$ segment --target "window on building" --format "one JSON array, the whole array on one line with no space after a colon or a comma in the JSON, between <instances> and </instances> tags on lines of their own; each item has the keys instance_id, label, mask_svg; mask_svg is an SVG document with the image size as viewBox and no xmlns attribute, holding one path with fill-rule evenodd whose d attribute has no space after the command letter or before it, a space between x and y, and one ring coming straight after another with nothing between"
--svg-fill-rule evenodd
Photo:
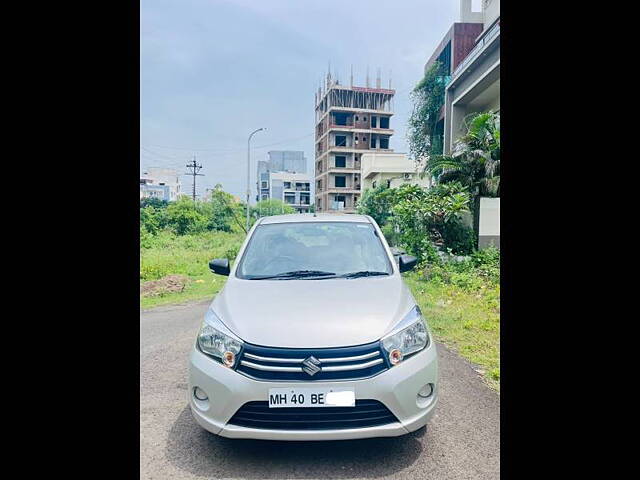
<instances>
[{"instance_id":1,"label":"window on building","mask_svg":"<svg viewBox=\"0 0 640 480\"><path fill-rule=\"evenodd\" d=\"M262 197L262 199L263 201L268 200L268 196L267 194L263 194Z\"/></svg>"},{"instance_id":2,"label":"window on building","mask_svg":"<svg viewBox=\"0 0 640 480\"><path fill-rule=\"evenodd\" d=\"M388 149L389 147L389 138L380 137L380 148L383 149Z\"/></svg>"},{"instance_id":3,"label":"window on building","mask_svg":"<svg viewBox=\"0 0 640 480\"><path fill-rule=\"evenodd\" d=\"M346 176L335 176L335 187L345 187L346 185Z\"/></svg>"},{"instance_id":4,"label":"window on building","mask_svg":"<svg viewBox=\"0 0 640 480\"><path fill-rule=\"evenodd\" d=\"M336 135L335 138L335 146L346 146L346 136L342 135Z\"/></svg>"},{"instance_id":5,"label":"window on building","mask_svg":"<svg viewBox=\"0 0 640 480\"><path fill-rule=\"evenodd\" d=\"M383 128L388 129L389 127L389 117L381 117L380 120L380 128Z\"/></svg>"},{"instance_id":6,"label":"window on building","mask_svg":"<svg viewBox=\"0 0 640 480\"><path fill-rule=\"evenodd\" d=\"M264 182L261 182L261 188L263 189L267 189L268 187L268 183L266 181L262 181Z\"/></svg>"},{"instance_id":7,"label":"window on building","mask_svg":"<svg viewBox=\"0 0 640 480\"><path fill-rule=\"evenodd\" d=\"M345 168L346 166L346 156L336 156L335 159L335 166L338 168Z\"/></svg>"},{"instance_id":8,"label":"window on building","mask_svg":"<svg viewBox=\"0 0 640 480\"><path fill-rule=\"evenodd\" d=\"M387 188L391 188L391 180L387 180Z\"/></svg>"},{"instance_id":9,"label":"window on building","mask_svg":"<svg viewBox=\"0 0 640 480\"><path fill-rule=\"evenodd\" d=\"M295 194L285 194L284 197L285 203L290 204L295 204Z\"/></svg>"},{"instance_id":10,"label":"window on building","mask_svg":"<svg viewBox=\"0 0 640 480\"><path fill-rule=\"evenodd\" d=\"M290 189L291 187L291 182L284 182L284 188L286 189Z\"/></svg>"},{"instance_id":11,"label":"window on building","mask_svg":"<svg viewBox=\"0 0 640 480\"><path fill-rule=\"evenodd\" d=\"M376 147L376 137L374 136L371 137L370 148L375 149Z\"/></svg>"},{"instance_id":12,"label":"window on building","mask_svg":"<svg viewBox=\"0 0 640 480\"><path fill-rule=\"evenodd\" d=\"M372 188L374 188L375 190L377 183L377 181L373 181L372 184Z\"/></svg>"},{"instance_id":13,"label":"window on building","mask_svg":"<svg viewBox=\"0 0 640 480\"><path fill-rule=\"evenodd\" d=\"M371 118L371 127L373 128L377 128L377 117L373 116Z\"/></svg>"}]
</instances>

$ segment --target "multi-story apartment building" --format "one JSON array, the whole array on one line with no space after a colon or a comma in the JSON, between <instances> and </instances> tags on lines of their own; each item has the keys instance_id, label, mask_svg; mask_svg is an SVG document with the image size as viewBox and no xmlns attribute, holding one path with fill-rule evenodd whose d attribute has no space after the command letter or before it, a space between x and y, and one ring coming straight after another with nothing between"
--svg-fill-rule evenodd
<instances>
[{"instance_id":1,"label":"multi-story apartment building","mask_svg":"<svg viewBox=\"0 0 640 480\"><path fill-rule=\"evenodd\" d=\"M300 173L278 172L272 172L270 175L270 198L276 198L281 200L295 209L298 213L305 213L309 212L311 203L311 179L308 174Z\"/></svg>"},{"instance_id":2,"label":"multi-story apartment building","mask_svg":"<svg viewBox=\"0 0 640 480\"><path fill-rule=\"evenodd\" d=\"M257 189L258 193L256 200L278 199L288 204L301 213L309 212L311 203L311 178L306 172L306 159L303 151L269 151L267 161L259 161L257 174L258 182Z\"/></svg>"},{"instance_id":3,"label":"multi-story apartment building","mask_svg":"<svg viewBox=\"0 0 640 480\"><path fill-rule=\"evenodd\" d=\"M475 112L500 112L500 0L482 0L481 11L471 12L471 0L460 0L461 22L453 25L425 66L426 72L436 60L440 60L446 67L443 79L446 85L444 102L436 132L440 134L432 140L442 142L444 154L451 154L456 140L464 133L464 119ZM478 244L480 248L490 245L500 246L500 198L481 198L479 210L474 217L479 235Z\"/></svg>"},{"instance_id":4,"label":"multi-story apartment building","mask_svg":"<svg viewBox=\"0 0 640 480\"><path fill-rule=\"evenodd\" d=\"M446 84L445 103L441 110L439 121L436 127L436 137L433 142L442 142L444 153L451 153L454 141L463 133L464 118L471 113L485 111L499 111L500 107L500 0L482 0L482 9L476 13L472 11L471 0L460 0L460 14L461 22L455 22L425 65L425 73L437 60L443 63L444 69L443 80Z\"/></svg>"},{"instance_id":5,"label":"multi-story apartment building","mask_svg":"<svg viewBox=\"0 0 640 480\"><path fill-rule=\"evenodd\" d=\"M381 88L379 75L376 81L376 88L366 87L349 86L340 85L338 81L332 80L329 72L325 86L316 91L315 106L316 123L315 180L315 203L317 211L335 213L354 213L361 190L361 155L366 152L392 152L388 142L393 133L390 125L395 90Z\"/></svg>"},{"instance_id":6,"label":"multi-story apartment building","mask_svg":"<svg viewBox=\"0 0 640 480\"><path fill-rule=\"evenodd\" d=\"M477 38L483 31L482 12L472 12L471 0L460 0L460 21L454 23L445 35L425 65L424 69L425 73L438 61L442 66L442 80L446 85L450 82L453 73L473 48ZM436 153L443 153L445 122L445 107L443 106L440 111L438 122L436 126L434 138L432 140L433 144L438 146Z\"/></svg>"}]
</instances>

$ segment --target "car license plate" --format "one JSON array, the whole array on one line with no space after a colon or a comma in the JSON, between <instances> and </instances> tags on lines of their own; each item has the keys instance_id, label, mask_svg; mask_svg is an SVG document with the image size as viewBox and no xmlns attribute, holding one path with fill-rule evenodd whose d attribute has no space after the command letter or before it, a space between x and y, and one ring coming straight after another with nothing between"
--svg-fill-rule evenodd
<instances>
[{"instance_id":1,"label":"car license plate","mask_svg":"<svg viewBox=\"0 0 640 480\"><path fill-rule=\"evenodd\" d=\"M269 408L296 407L327 407L344 406L355 407L355 392L353 388L335 388L327 387L325 388L275 388L269 389Z\"/></svg>"}]
</instances>

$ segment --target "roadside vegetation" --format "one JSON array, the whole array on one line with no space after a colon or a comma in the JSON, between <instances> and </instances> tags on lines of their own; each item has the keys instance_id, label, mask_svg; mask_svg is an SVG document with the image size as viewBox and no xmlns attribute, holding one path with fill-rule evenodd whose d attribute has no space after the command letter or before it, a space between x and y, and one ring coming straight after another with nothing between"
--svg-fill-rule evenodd
<instances>
[{"instance_id":1,"label":"roadside vegetation","mask_svg":"<svg viewBox=\"0 0 640 480\"><path fill-rule=\"evenodd\" d=\"M183 197L172 203L151 199L142 200L140 204L140 307L145 308L206 298L210 298L222 288L227 278L211 274L207 263L214 258L226 258L233 261L245 237L245 206L218 185L208 201L194 201L188 197ZM250 209L250 226L259 216L293 213L294 209L280 201L270 200L259 203Z\"/></svg>"},{"instance_id":2,"label":"roadside vegetation","mask_svg":"<svg viewBox=\"0 0 640 480\"><path fill-rule=\"evenodd\" d=\"M221 257L234 258L244 238L244 232L228 232L216 231L182 235L178 235L170 231L163 231L147 239L141 247L140 258L141 308L145 308L206 298L210 298L221 289L227 277L211 274L207 263L214 258Z\"/></svg>"},{"instance_id":3,"label":"roadside vegetation","mask_svg":"<svg viewBox=\"0 0 640 480\"><path fill-rule=\"evenodd\" d=\"M405 279L437 339L477 366L476 370L493 389L500 391L500 295L499 252L492 248L477 252L464 261L435 264L429 264L405 275Z\"/></svg>"}]
</instances>

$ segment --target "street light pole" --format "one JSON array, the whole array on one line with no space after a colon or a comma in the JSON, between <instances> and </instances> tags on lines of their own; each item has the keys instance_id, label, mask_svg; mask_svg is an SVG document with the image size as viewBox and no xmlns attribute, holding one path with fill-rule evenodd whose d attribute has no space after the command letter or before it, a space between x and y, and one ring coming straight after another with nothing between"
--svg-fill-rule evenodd
<instances>
[{"instance_id":1,"label":"street light pole","mask_svg":"<svg viewBox=\"0 0 640 480\"><path fill-rule=\"evenodd\" d=\"M246 230L248 234L249 228L249 217L250 219L249 211L250 189L250 164L251 166L250 157L250 142L253 135L258 132L267 129L265 128L259 128L251 133L248 138L247 161L247 178L246 207Z\"/></svg>"}]
</instances>

